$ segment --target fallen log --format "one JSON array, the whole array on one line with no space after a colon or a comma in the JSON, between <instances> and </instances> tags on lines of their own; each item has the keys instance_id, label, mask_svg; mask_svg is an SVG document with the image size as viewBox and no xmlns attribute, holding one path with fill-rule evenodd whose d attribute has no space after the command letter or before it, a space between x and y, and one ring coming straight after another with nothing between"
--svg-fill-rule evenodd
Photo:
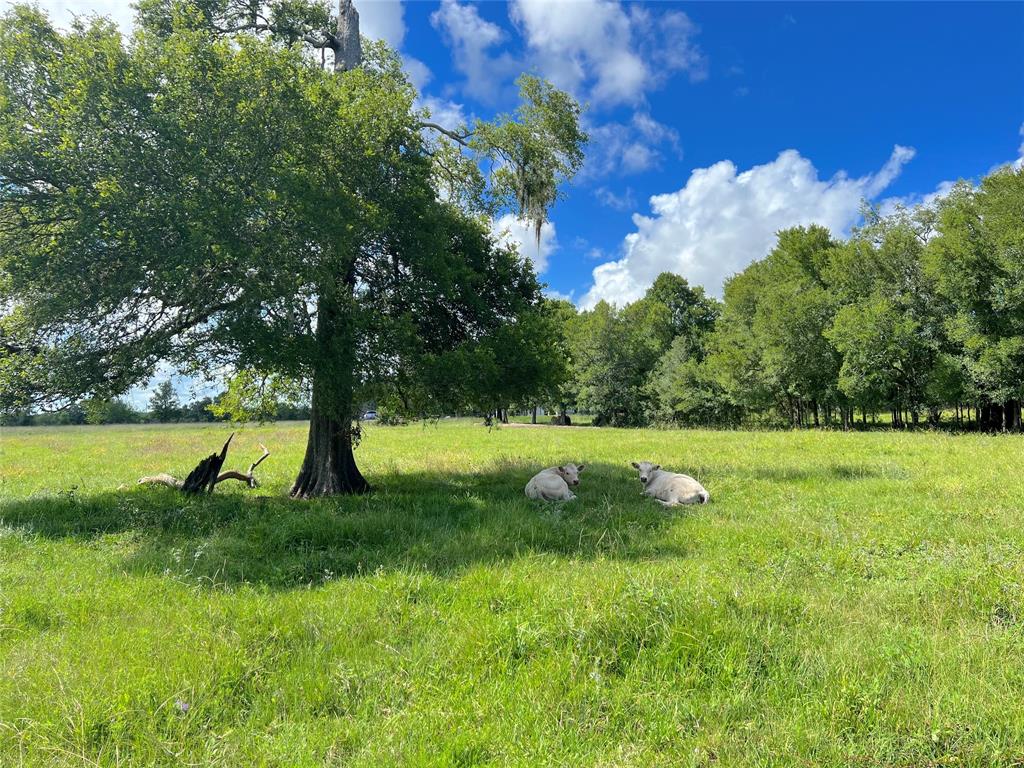
<instances>
[{"instance_id":1,"label":"fallen log","mask_svg":"<svg viewBox=\"0 0 1024 768\"><path fill-rule=\"evenodd\" d=\"M259 459L251 463L246 473L233 470L221 472L234 433L231 434L219 454L212 454L201 461L184 480L165 473L140 478L138 484L162 484L189 494L211 493L217 484L226 480L236 480L244 482L251 488L259 487L254 473L256 467L271 455L269 451L261 442L260 447L263 452Z\"/></svg>"}]
</instances>

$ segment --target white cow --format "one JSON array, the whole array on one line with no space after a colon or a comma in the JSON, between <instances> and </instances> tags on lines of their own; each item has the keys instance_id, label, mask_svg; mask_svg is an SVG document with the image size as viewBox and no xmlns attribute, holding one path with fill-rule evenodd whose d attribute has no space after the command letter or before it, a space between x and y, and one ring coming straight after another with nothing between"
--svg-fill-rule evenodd
<instances>
[{"instance_id":1,"label":"white cow","mask_svg":"<svg viewBox=\"0 0 1024 768\"><path fill-rule=\"evenodd\" d=\"M579 486L579 473L583 471L585 465L566 464L561 466L550 467L536 474L528 483L525 488L526 496L532 499L550 501L554 500L563 501L575 500L576 496L571 492L570 486Z\"/></svg>"},{"instance_id":2,"label":"white cow","mask_svg":"<svg viewBox=\"0 0 1024 768\"><path fill-rule=\"evenodd\" d=\"M644 493L655 498L658 502L667 507L683 504L707 503L710 498L708 491L695 479L686 475L669 472L661 469L660 465L649 462L632 462L632 466L639 471L639 479L644 485Z\"/></svg>"}]
</instances>

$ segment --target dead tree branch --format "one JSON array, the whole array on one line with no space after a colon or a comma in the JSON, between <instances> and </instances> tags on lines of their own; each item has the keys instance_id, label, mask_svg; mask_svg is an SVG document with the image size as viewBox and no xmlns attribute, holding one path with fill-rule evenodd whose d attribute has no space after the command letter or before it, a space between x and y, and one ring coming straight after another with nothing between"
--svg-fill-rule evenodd
<instances>
[{"instance_id":1,"label":"dead tree branch","mask_svg":"<svg viewBox=\"0 0 1024 768\"><path fill-rule=\"evenodd\" d=\"M200 462L184 481L166 473L139 478L138 484L161 484L190 494L211 493L216 485L226 480L237 480L246 483L251 489L259 486L254 473L257 466L270 456L270 451L260 442L263 453L257 460L250 464L248 471L244 473L233 470L220 472L233 436L233 432L219 454L212 454Z\"/></svg>"}]
</instances>

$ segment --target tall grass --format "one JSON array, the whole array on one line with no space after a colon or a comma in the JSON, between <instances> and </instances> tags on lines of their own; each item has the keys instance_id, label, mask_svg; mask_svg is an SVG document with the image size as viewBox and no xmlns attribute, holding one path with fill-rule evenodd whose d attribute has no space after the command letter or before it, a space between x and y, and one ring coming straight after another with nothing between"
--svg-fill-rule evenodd
<instances>
[{"instance_id":1,"label":"tall grass","mask_svg":"<svg viewBox=\"0 0 1024 768\"><path fill-rule=\"evenodd\" d=\"M293 503L285 495L300 462L305 425L246 426L233 442L227 465L245 469L265 442L273 454L260 468L261 488L222 487L211 497L190 499L168 489L133 485L140 474L183 473L227 438L224 425L8 429L0 443L0 765L534 766L1015 765L1024 759L1024 438L944 434L668 431L510 427L491 430L459 421L424 426L368 427L357 455L376 492L364 497ZM699 477L713 495L708 506L667 511L643 496L629 461L646 458ZM527 501L521 490L535 470L562 461L586 462L578 501L558 506Z\"/></svg>"}]
</instances>

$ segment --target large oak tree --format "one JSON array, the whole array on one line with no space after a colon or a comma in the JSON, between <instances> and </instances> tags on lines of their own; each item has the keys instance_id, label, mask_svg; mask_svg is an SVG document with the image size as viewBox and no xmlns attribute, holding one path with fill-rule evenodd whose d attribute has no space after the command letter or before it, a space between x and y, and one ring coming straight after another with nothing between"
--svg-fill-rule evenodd
<instances>
[{"instance_id":1,"label":"large oak tree","mask_svg":"<svg viewBox=\"0 0 1024 768\"><path fill-rule=\"evenodd\" d=\"M563 182L579 170L585 136L578 127L579 107L570 97L535 77L520 78L521 104L515 113L462 126L440 126L421 108L396 56L382 45L359 40L357 12L347 0L336 10L301 0L259 3L209 0L187 3L147 0L139 4L138 31L125 43L111 23L99 19L58 32L39 11L16 5L0 22L0 406L56 406L82 396L114 397L149 377L161 359L191 371L232 370L258 381L307 383L313 403L306 455L291 493L300 497L365 491L368 487L353 458L353 418L361 399L385 386L415 410L488 398L478 390L505 386L487 372L517 344L526 355L539 313L539 286L531 265L491 235L488 221L508 209L540 227Z\"/></svg>"}]
</instances>

